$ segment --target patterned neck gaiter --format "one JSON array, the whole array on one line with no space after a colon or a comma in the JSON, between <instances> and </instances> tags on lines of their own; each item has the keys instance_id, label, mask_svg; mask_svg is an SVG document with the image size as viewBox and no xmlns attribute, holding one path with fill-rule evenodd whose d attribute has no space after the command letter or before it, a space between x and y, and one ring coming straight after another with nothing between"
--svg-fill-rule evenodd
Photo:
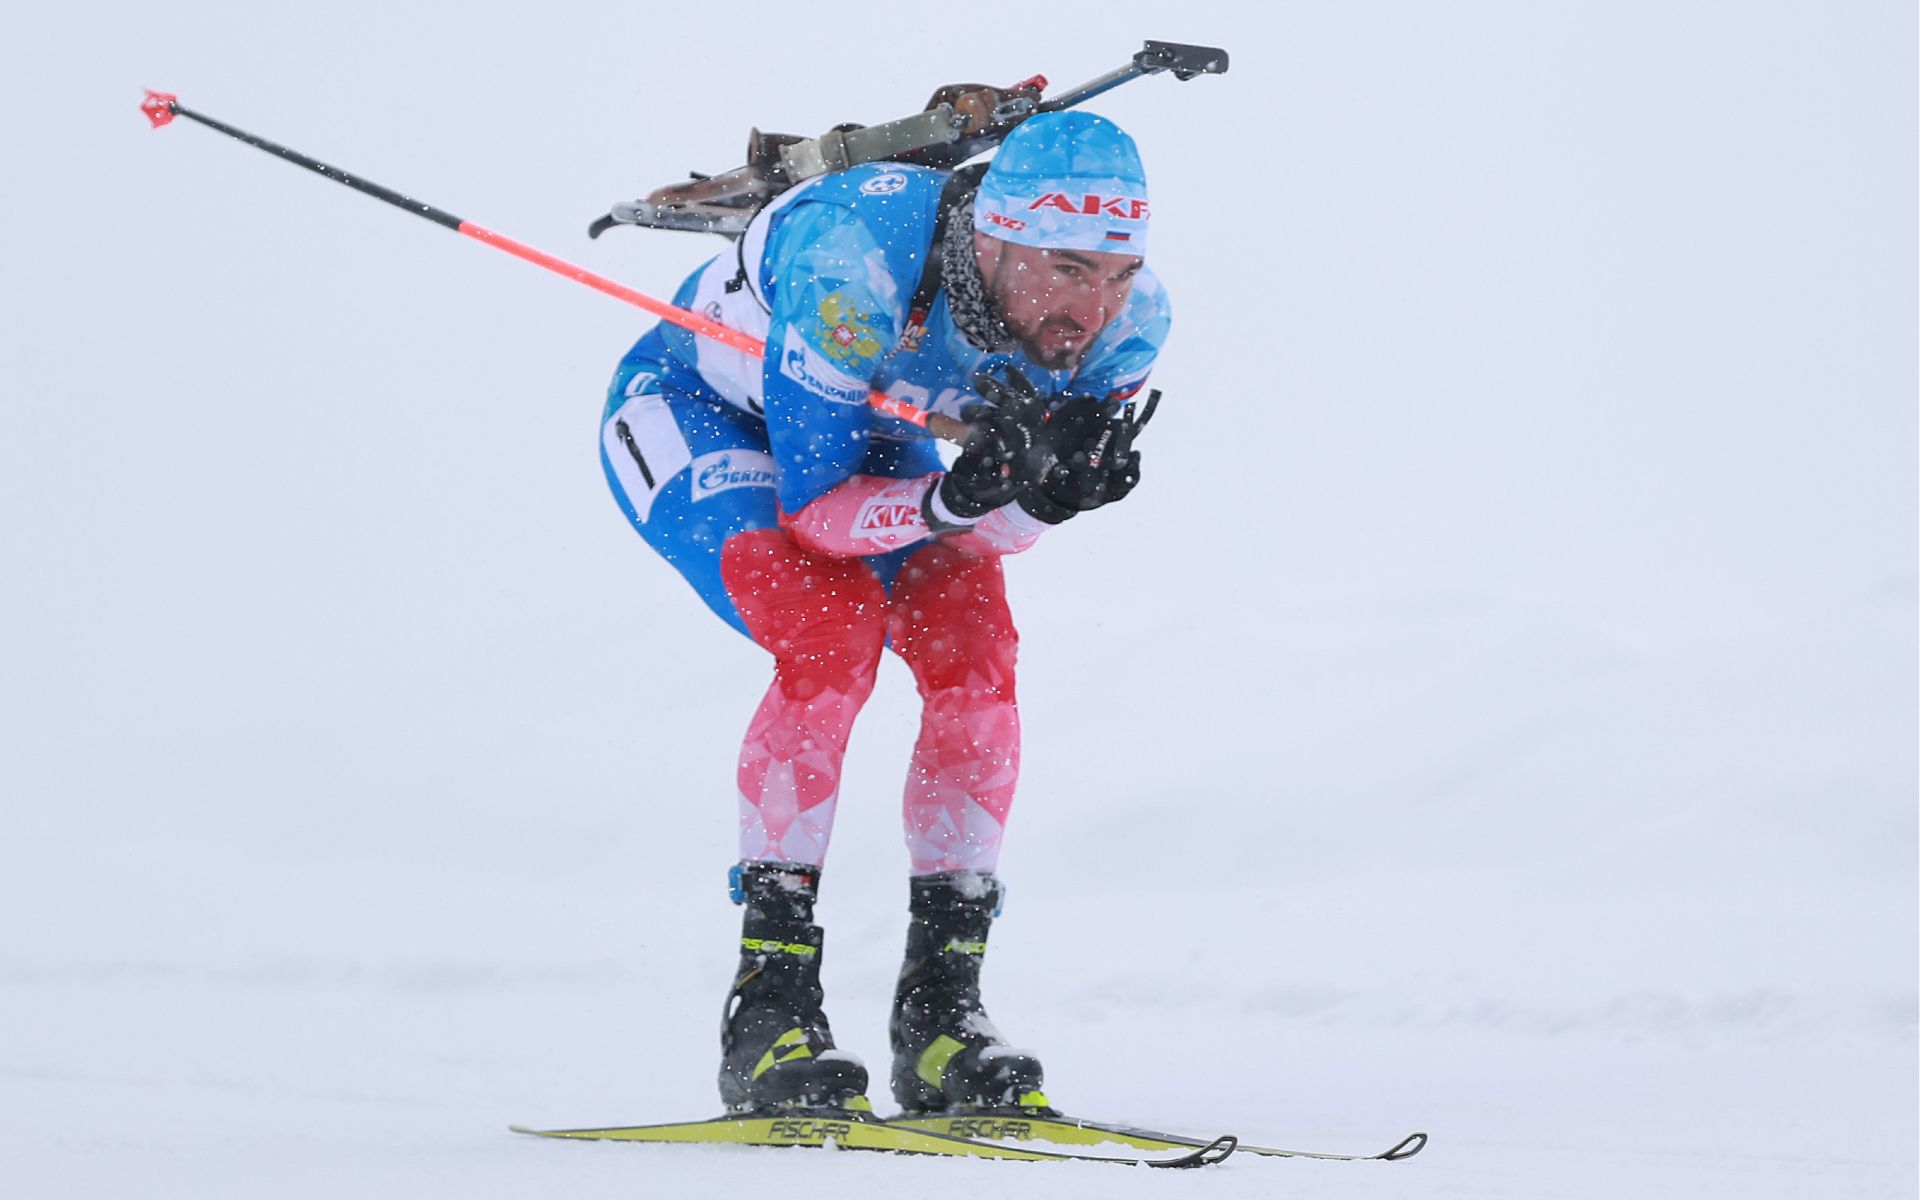
<instances>
[{"instance_id":1,"label":"patterned neck gaiter","mask_svg":"<svg viewBox=\"0 0 1920 1200\"><path fill-rule=\"evenodd\" d=\"M974 194L970 192L949 216L941 251L944 287L948 294L950 309L955 324L973 346L991 352L1005 352L1013 349L1015 342L986 290L973 249L974 224L972 217Z\"/></svg>"}]
</instances>

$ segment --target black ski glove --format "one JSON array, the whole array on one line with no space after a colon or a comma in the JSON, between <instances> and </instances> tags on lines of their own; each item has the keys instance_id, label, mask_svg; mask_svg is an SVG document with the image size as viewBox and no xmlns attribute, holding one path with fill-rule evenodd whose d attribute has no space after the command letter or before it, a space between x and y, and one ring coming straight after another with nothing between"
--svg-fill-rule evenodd
<instances>
[{"instance_id":1,"label":"black ski glove","mask_svg":"<svg viewBox=\"0 0 1920 1200\"><path fill-rule=\"evenodd\" d=\"M1049 415L1041 434L1054 460L1039 484L1018 497L1021 509L1047 524L1059 524L1077 514L1123 500L1139 482L1141 454L1132 448L1132 441L1157 406L1158 392L1153 392L1145 411L1136 418L1132 402L1116 414L1114 404L1089 396L1070 397Z\"/></svg>"},{"instance_id":2,"label":"black ski glove","mask_svg":"<svg viewBox=\"0 0 1920 1200\"><path fill-rule=\"evenodd\" d=\"M987 403L967 406L960 416L974 427L960 455L937 486L929 491L922 509L928 525L936 534L965 527L991 511L1012 502L1040 478L1049 465L1049 453L1040 433L1045 417L1046 399L1022 372L1008 364L1004 380L982 372L972 380L976 391Z\"/></svg>"}]
</instances>

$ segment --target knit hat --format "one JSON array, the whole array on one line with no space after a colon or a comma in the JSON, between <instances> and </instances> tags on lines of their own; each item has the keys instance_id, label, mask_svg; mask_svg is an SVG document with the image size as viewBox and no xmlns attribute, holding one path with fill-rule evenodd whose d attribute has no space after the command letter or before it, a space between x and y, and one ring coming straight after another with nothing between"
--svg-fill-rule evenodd
<instances>
[{"instance_id":1,"label":"knit hat","mask_svg":"<svg viewBox=\"0 0 1920 1200\"><path fill-rule=\"evenodd\" d=\"M1036 114L1010 132L981 180L973 205L973 228L1002 240L1029 246L1144 255L1149 213L1145 174L1133 139L1110 121L1089 113L1062 111Z\"/></svg>"}]
</instances>

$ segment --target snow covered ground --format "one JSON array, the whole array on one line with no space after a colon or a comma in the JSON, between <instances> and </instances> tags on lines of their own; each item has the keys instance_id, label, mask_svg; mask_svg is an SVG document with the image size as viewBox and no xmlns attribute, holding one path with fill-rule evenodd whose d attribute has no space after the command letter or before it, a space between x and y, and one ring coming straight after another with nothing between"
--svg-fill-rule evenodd
<instances>
[{"instance_id":1,"label":"snow covered ground","mask_svg":"<svg viewBox=\"0 0 1920 1200\"><path fill-rule=\"evenodd\" d=\"M737 40L686 14L562 5L409 12L351 2L279 17L203 3L16 17L8 45L5 319L0 724L0 1191L9 1196L657 1196L845 1193L1393 1197L1912 1197L1916 1187L1916 24L1908 4L1296 4L1253 17L1201 5L959 15L757 8ZM1125 506L1066 527L1012 569L1029 746L987 984L1000 1024L1046 1056L1054 1099L1081 1113L1312 1149L1373 1152L1420 1128L1433 1145L1407 1164L1235 1160L1202 1174L531 1141L503 1126L659 1120L705 1114L736 917L722 890L733 849L732 755L766 670L624 527L593 462L599 394L639 315L192 126L149 132L135 109L142 86L662 293L718 243L664 232L580 236L603 206L690 169L731 167L749 125L800 132L905 114L945 80L1095 77L1151 36L1227 46L1227 77L1131 84L1098 107L1137 133L1154 179L1156 259L1178 313L1142 488ZM906 673L892 663L856 735L824 902L831 1010L843 1042L878 1068L905 915L896 797L915 718ZM907 52L870 54L874 21Z\"/></svg>"}]
</instances>

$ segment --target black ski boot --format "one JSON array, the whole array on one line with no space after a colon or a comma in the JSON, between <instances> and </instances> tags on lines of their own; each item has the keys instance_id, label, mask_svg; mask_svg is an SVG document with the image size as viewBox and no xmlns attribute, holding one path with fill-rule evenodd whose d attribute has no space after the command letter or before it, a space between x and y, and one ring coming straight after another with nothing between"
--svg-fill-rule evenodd
<instances>
[{"instance_id":1,"label":"black ski boot","mask_svg":"<svg viewBox=\"0 0 1920 1200\"><path fill-rule=\"evenodd\" d=\"M719 1089L727 1110L739 1112L791 1107L823 1107L871 1111L866 1096L867 1070L855 1056L836 1049L822 1003L820 978L822 930L811 921L820 868L807 865L749 862L733 869L734 900L745 905L739 970L724 1011Z\"/></svg>"},{"instance_id":2,"label":"black ski boot","mask_svg":"<svg viewBox=\"0 0 1920 1200\"><path fill-rule=\"evenodd\" d=\"M1004 889L994 876L969 870L912 877L905 963L898 983L890 1027L893 1095L906 1114L959 1110L1047 1109L1041 1064L1031 1054L1009 1047L986 1014L980 997L979 976L991 922L999 909Z\"/></svg>"}]
</instances>

